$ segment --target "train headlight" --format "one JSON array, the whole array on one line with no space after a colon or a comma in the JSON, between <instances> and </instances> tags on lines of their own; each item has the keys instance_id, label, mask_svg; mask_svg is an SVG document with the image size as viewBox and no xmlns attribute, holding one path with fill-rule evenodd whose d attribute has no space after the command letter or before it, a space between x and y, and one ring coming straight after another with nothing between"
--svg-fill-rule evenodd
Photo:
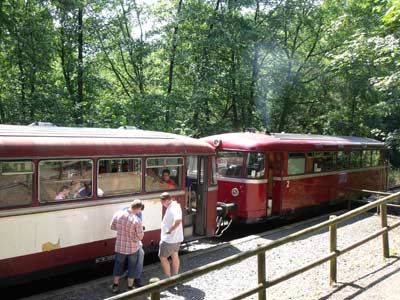
<instances>
[{"instance_id":1,"label":"train headlight","mask_svg":"<svg viewBox=\"0 0 400 300\"><path fill-rule=\"evenodd\" d=\"M232 196L237 197L239 194L239 190L237 188L233 188L231 191Z\"/></svg>"},{"instance_id":2,"label":"train headlight","mask_svg":"<svg viewBox=\"0 0 400 300\"><path fill-rule=\"evenodd\" d=\"M222 141L218 139L214 139L216 140L213 140L213 145L216 147L220 146L221 142Z\"/></svg>"}]
</instances>

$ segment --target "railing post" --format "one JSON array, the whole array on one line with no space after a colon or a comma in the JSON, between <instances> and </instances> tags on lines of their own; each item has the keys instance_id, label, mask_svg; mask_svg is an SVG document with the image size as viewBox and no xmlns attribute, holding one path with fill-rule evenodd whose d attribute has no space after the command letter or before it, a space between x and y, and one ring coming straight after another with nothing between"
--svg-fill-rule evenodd
<instances>
[{"instance_id":1,"label":"railing post","mask_svg":"<svg viewBox=\"0 0 400 300\"><path fill-rule=\"evenodd\" d=\"M156 291L152 293L151 293L150 297L152 297L149 299L154 300L160 300L160 291ZM150 284L153 283L160 281L160 279L156 277L152 278L149 281Z\"/></svg>"},{"instance_id":2,"label":"railing post","mask_svg":"<svg viewBox=\"0 0 400 300\"><path fill-rule=\"evenodd\" d=\"M337 225L338 224L334 223L330 225L330 253L338 251L337 250ZM336 284L337 282L337 257L335 256L330 259L330 285L332 286ZM330 220L336 219L336 215L332 215L331 217L330 215Z\"/></svg>"},{"instance_id":3,"label":"railing post","mask_svg":"<svg viewBox=\"0 0 400 300\"><path fill-rule=\"evenodd\" d=\"M389 247L388 232L386 232L382 234L383 252L384 259L385 258L389 258ZM384 203L380 205L381 218L381 222L382 228L388 227L387 226L387 207L386 203Z\"/></svg>"},{"instance_id":4,"label":"railing post","mask_svg":"<svg viewBox=\"0 0 400 300\"><path fill-rule=\"evenodd\" d=\"M261 284L259 283L265 284L266 268L265 253L264 251L258 254L257 253L258 265L258 283ZM264 289L258 292L258 299L261 300L266 300L266 290ZM258 247L262 246L262 244L258 244Z\"/></svg>"}]
</instances>

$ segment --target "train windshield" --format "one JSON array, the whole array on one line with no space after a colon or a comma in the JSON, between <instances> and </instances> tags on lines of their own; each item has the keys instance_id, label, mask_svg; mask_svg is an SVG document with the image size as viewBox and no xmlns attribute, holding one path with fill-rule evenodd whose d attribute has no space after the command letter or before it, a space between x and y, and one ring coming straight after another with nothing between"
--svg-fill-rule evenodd
<instances>
[{"instance_id":1,"label":"train windshield","mask_svg":"<svg viewBox=\"0 0 400 300\"><path fill-rule=\"evenodd\" d=\"M242 172L245 153L244 152L232 151L222 151L218 153L217 162L217 172L219 176L230 177L240 177L242 176Z\"/></svg>"},{"instance_id":2,"label":"train windshield","mask_svg":"<svg viewBox=\"0 0 400 300\"><path fill-rule=\"evenodd\" d=\"M256 152L252 152L248 154L246 165L246 177L251 178L263 178L265 174L265 154L263 153Z\"/></svg>"}]
</instances>

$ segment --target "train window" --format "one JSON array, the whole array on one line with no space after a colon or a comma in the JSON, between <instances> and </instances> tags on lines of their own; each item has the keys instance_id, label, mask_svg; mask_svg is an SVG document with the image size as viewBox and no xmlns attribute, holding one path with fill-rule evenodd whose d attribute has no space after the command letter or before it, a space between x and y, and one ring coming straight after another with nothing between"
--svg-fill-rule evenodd
<instances>
[{"instance_id":1,"label":"train window","mask_svg":"<svg viewBox=\"0 0 400 300\"><path fill-rule=\"evenodd\" d=\"M221 151L218 153L217 162L217 172L219 176L234 177L241 177L242 175L242 169L244 158L244 152L226 151Z\"/></svg>"},{"instance_id":2,"label":"train window","mask_svg":"<svg viewBox=\"0 0 400 300\"><path fill-rule=\"evenodd\" d=\"M340 151L338 151L337 154L337 169L339 170L348 169L349 167L349 162L350 152Z\"/></svg>"},{"instance_id":3,"label":"train window","mask_svg":"<svg viewBox=\"0 0 400 300\"><path fill-rule=\"evenodd\" d=\"M13 162L7 161L8 162L2 161L4 162L0 162L0 207L10 207L30 204L33 199L33 180L34 168L32 162L24 161Z\"/></svg>"},{"instance_id":4,"label":"train window","mask_svg":"<svg viewBox=\"0 0 400 300\"><path fill-rule=\"evenodd\" d=\"M248 155L246 165L246 176L249 178L263 178L265 174L265 154L257 152L257 153L253 152L249 152Z\"/></svg>"},{"instance_id":5,"label":"train window","mask_svg":"<svg viewBox=\"0 0 400 300\"><path fill-rule=\"evenodd\" d=\"M288 166L288 175L303 174L305 173L305 153L289 153Z\"/></svg>"},{"instance_id":6,"label":"train window","mask_svg":"<svg viewBox=\"0 0 400 300\"><path fill-rule=\"evenodd\" d=\"M154 158L148 158L146 161L146 168L145 187L146 191L156 191L172 189L179 189L182 183L183 161L183 157L158 157Z\"/></svg>"},{"instance_id":7,"label":"train window","mask_svg":"<svg viewBox=\"0 0 400 300\"><path fill-rule=\"evenodd\" d=\"M313 172L316 173L322 172L323 168L323 157L315 157L313 161Z\"/></svg>"},{"instance_id":8,"label":"train window","mask_svg":"<svg viewBox=\"0 0 400 300\"><path fill-rule=\"evenodd\" d=\"M369 167L371 166L372 152L371 150L366 150L362 151L362 166L365 167Z\"/></svg>"},{"instance_id":9,"label":"train window","mask_svg":"<svg viewBox=\"0 0 400 300\"><path fill-rule=\"evenodd\" d=\"M353 168L360 168L362 165L362 152L360 151L354 151L350 152L350 167Z\"/></svg>"},{"instance_id":10,"label":"train window","mask_svg":"<svg viewBox=\"0 0 400 300\"><path fill-rule=\"evenodd\" d=\"M98 196L109 196L136 193L141 191L141 159L135 158L120 158L114 159L101 159L98 163Z\"/></svg>"},{"instance_id":11,"label":"train window","mask_svg":"<svg viewBox=\"0 0 400 300\"><path fill-rule=\"evenodd\" d=\"M313 172L316 173L323 172L327 172L333 170L334 170L336 162L336 156L335 152L316 152L314 153L313 166ZM308 155L307 158L309 159Z\"/></svg>"},{"instance_id":12,"label":"train window","mask_svg":"<svg viewBox=\"0 0 400 300\"><path fill-rule=\"evenodd\" d=\"M39 161L39 201L44 202L59 200L82 199L92 197L92 185L93 163L91 160L51 160L47 161Z\"/></svg>"},{"instance_id":13,"label":"train window","mask_svg":"<svg viewBox=\"0 0 400 300\"><path fill-rule=\"evenodd\" d=\"M378 150L373 150L372 152L372 156L371 165L374 166L378 166L382 164L381 159L381 152Z\"/></svg>"},{"instance_id":14,"label":"train window","mask_svg":"<svg viewBox=\"0 0 400 300\"><path fill-rule=\"evenodd\" d=\"M331 171L335 169L336 163L336 152L324 152L324 171Z\"/></svg>"}]
</instances>

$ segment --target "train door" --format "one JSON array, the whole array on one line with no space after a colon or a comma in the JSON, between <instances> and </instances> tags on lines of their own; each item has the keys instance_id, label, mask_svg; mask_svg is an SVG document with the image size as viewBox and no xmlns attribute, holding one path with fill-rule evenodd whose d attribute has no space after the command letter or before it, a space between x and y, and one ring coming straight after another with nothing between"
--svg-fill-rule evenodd
<instances>
[{"instance_id":1,"label":"train door","mask_svg":"<svg viewBox=\"0 0 400 300\"><path fill-rule=\"evenodd\" d=\"M281 206L281 199L282 195L281 191L282 185L282 161L283 163L282 153L278 153L268 153L268 215L270 214L275 215L280 214Z\"/></svg>"},{"instance_id":2,"label":"train door","mask_svg":"<svg viewBox=\"0 0 400 300\"><path fill-rule=\"evenodd\" d=\"M189 156L187 159L186 193L185 216L185 235L186 237L194 235L205 235L207 200L207 176L208 172L207 163L207 156Z\"/></svg>"},{"instance_id":3,"label":"train door","mask_svg":"<svg viewBox=\"0 0 400 300\"><path fill-rule=\"evenodd\" d=\"M273 181L274 175L274 153L270 152L266 154L267 158L267 177L268 181L267 194L267 217L271 216L272 212L273 200L273 189L274 179Z\"/></svg>"}]
</instances>

